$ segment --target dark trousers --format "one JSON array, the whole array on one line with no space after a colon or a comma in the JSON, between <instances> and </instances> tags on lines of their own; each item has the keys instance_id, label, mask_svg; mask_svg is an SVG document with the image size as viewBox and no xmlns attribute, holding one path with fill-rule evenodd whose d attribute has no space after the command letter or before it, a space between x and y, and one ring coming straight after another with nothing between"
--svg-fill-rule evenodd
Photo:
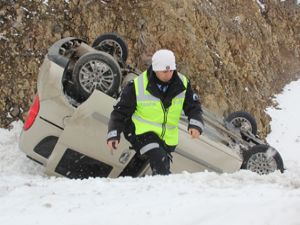
<instances>
[{"instance_id":1,"label":"dark trousers","mask_svg":"<svg viewBox=\"0 0 300 225\"><path fill-rule=\"evenodd\" d=\"M176 146L169 146L164 143L154 132L149 132L139 135L133 135L131 134L129 138L126 134L125 136L128 141L132 144L132 146L139 154L147 156L149 160L151 169L153 175L167 175L171 173L170 170L171 153L175 150Z\"/></svg>"}]
</instances>

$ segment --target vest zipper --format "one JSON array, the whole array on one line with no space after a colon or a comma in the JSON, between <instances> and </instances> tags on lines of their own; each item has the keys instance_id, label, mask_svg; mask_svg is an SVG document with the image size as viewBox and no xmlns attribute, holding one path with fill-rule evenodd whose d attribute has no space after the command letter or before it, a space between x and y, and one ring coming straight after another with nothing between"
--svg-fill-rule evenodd
<instances>
[{"instance_id":1,"label":"vest zipper","mask_svg":"<svg viewBox=\"0 0 300 225\"><path fill-rule=\"evenodd\" d=\"M169 108L165 109L165 108L162 102L161 101L161 105L164 113L164 120L162 125L162 129L161 138L163 139L164 136L166 132L167 115L168 113Z\"/></svg>"}]
</instances>

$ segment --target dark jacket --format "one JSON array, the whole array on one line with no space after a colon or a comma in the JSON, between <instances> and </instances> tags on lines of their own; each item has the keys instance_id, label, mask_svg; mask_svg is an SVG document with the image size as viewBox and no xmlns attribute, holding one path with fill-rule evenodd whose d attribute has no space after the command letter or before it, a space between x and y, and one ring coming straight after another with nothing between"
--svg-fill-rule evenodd
<instances>
[{"instance_id":1,"label":"dark jacket","mask_svg":"<svg viewBox=\"0 0 300 225\"><path fill-rule=\"evenodd\" d=\"M160 81L152 70L151 66L147 71L148 80L147 91L154 96L161 100L165 108L168 108L171 104L173 98L186 89L186 94L183 106L183 110L189 121L188 129L191 128L196 128L201 134L203 131L204 126L202 116L202 111L200 102L198 97L193 91L189 81L186 88L175 70L172 79L168 83L164 83ZM108 136L107 140L116 139L120 140L120 136L121 132L124 132L126 138L126 134L134 132L134 125L132 121L131 122L131 117L135 111L136 107L136 97L134 83L132 80L123 90L120 98L118 102L114 107L114 109L111 114L110 119L108 126ZM164 93L159 89L157 84L162 85L167 85L168 87L166 92Z\"/></svg>"}]
</instances>

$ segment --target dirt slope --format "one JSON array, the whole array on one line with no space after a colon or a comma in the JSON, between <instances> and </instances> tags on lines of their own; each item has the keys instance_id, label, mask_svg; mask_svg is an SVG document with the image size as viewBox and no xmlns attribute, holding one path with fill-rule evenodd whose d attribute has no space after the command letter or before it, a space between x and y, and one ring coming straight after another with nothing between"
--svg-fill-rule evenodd
<instances>
[{"instance_id":1,"label":"dirt slope","mask_svg":"<svg viewBox=\"0 0 300 225\"><path fill-rule=\"evenodd\" d=\"M167 1L155 0L125 0L80 0L66 1L58 0L28 1L22 0L16 1L6 0L0 2L0 120L1 127L7 127L12 120L23 118L35 94L38 69L49 46L56 41L63 37L72 36L80 37L91 43L97 36L106 32L117 32L127 41L129 48L129 63L141 69L145 69L149 59L155 50L162 48L170 48L176 53L179 70L190 78L194 84L194 88L201 96L203 105L220 115L236 110L247 110L256 116L263 135L268 132L269 119L264 112L265 107L271 104L271 96L279 91L286 83L295 78L300 69L300 7L293 1L267 0L234 0L230 1L208 0L171 0Z\"/></svg>"}]
</instances>

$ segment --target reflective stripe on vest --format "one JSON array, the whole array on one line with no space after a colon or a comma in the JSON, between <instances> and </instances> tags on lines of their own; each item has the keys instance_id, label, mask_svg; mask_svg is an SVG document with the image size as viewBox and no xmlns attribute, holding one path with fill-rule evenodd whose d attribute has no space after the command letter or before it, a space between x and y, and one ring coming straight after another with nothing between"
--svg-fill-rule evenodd
<instances>
[{"instance_id":1,"label":"reflective stripe on vest","mask_svg":"<svg viewBox=\"0 0 300 225\"><path fill-rule=\"evenodd\" d=\"M136 111L133 113L132 119L135 125L136 130L136 134L142 134L151 131L155 133L163 140L169 145L173 146L178 144L178 125L180 118L182 110L186 91L182 92L173 98L171 106L167 109L165 109L160 99L150 94L146 89L148 82L147 72L146 71L134 80L137 103ZM183 75L178 73L179 76L183 83L186 88L187 86L187 78Z\"/></svg>"}]
</instances>

